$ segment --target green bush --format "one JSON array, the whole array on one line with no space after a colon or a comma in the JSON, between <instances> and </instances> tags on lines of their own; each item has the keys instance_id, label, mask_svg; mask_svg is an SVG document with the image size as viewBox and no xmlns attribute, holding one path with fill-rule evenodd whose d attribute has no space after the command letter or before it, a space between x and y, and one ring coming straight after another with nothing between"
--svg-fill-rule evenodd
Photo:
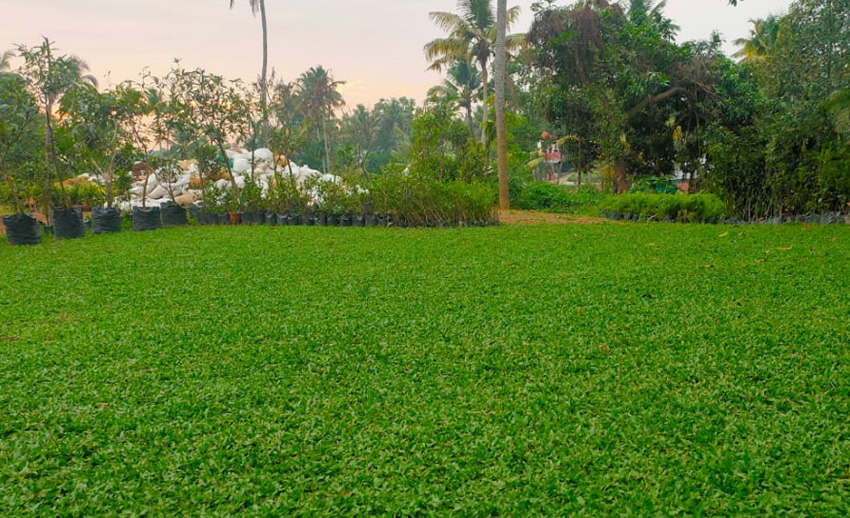
<instances>
[{"instance_id":1,"label":"green bush","mask_svg":"<svg viewBox=\"0 0 850 518\"><path fill-rule=\"evenodd\" d=\"M266 200L267 210L272 212L283 213L302 214L306 212L308 203L311 198L308 193L300 189L294 179L288 175L282 174L277 174L271 183ZM317 179L312 179L306 184L312 188L317 184Z\"/></svg>"},{"instance_id":2,"label":"green bush","mask_svg":"<svg viewBox=\"0 0 850 518\"><path fill-rule=\"evenodd\" d=\"M78 206L92 207L99 206L106 202L106 195L103 187L94 183L83 182L67 186L64 189L71 206L80 207ZM53 206L57 207L63 205L63 197L61 188L57 185L53 185L52 200Z\"/></svg>"},{"instance_id":3,"label":"green bush","mask_svg":"<svg viewBox=\"0 0 850 518\"><path fill-rule=\"evenodd\" d=\"M586 186L576 190L547 182L533 181L525 184L512 201L512 206L519 209L564 213L580 213L595 212L603 201L610 196L592 186Z\"/></svg>"},{"instance_id":4,"label":"green bush","mask_svg":"<svg viewBox=\"0 0 850 518\"><path fill-rule=\"evenodd\" d=\"M466 125L454 116L454 108L447 104L438 104L418 110L412 124L412 131L409 168L411 175L437 179L444 182L459 180L470 182L485 180L490 174L487 149L482 143L472 136Z\"/></svg>"},{"instance_id":5,"label":"green bush","mask_svg":"<svg viewBox=\"0 0 850 518\"><path fill-rule=\"evenodd\" d=\"M720 221L725 213L725 204L716 196L712 194L696 194L692 195L674 194L630 193L611 198L602 205L602 212L611 215L615 214L622 217L635 216L642 220L693 222L715 223Z\"/></svg>"},{"instance_id":6,"label":"green bush","mask_svg":"<svg viewBox=\"0 0 850 518\"><path fill-rule=\"evenodd\" d=\"M388 215L397 223L411 225L436 225L450 223L473 223L488 222L494 219L496 192L489 183L456 181L446 183L431 179L400 174L385 174L376 176L367 186L377 213Z\"/></svg>"},{"instance_id":7,"label":"green bush","mask_svg":"<svg viewBox=\"0 0 850 518\"><path fill-rule=\"evenodd\" d=\"M678 186L666 177L662 176L648 176L637 179L631 187L630 192L669 194L674 194L678 192Z\"/></svg>"},{"instance_id":8,"label":"green bush","mask_svg":"<svg viewBox=\"0 0 850 518\"><path fill-rule=\"evenodd\" d=\"M11 207L13 204L13 199L10 191L6 183L0 183L0 206L7 206Z\"/></svg>"}]
</instances>

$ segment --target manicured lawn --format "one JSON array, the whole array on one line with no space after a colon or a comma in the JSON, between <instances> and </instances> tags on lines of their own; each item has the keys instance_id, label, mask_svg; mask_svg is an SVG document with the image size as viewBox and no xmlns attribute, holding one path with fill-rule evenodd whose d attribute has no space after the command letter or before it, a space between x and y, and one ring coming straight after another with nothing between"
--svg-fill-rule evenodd
<instances>
[{"instance_id":1,"label":"manicured lawn","mask_svg":"<svg viewBox=\"0 0 850 518\"><path fill-rule=\"evenodd\" d=\"M742 227L607 224L440 230L296 228L194 228L98 237L13 249L0 242L0 516L510 516L760 515L847 516L850 512L850 227Z\"/></svg>"}]
</instances>

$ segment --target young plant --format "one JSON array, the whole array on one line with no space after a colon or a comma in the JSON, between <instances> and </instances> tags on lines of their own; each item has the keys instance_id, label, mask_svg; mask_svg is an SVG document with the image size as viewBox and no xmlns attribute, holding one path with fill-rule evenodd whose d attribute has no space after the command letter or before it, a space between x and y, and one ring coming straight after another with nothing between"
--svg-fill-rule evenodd
<instances>
[{"instance_id":1,"label":"young plant","mask_svg":"<svg viewBox=\"0 0 850 518\"><path fill-rule=\"evenodd\" d=\"M64 175L56 157L56 144L54 138L54 109L66 93L77 85L86 82L92 83L95 81L89 76L82 76L87 67L84 62L74 56L56 55L53 43L46 38L40 46L31 48L23 45L18 45L17 50L24 63L19 73L24 80L30 93L34 96L43 113L45 125L44 143L46 164L59 185L65 209L70 208L71 204L64 187Z\"/></svg>"},{"instance_id":2,"label":"young plant","mask_svg":"<svg viewBox=\"0 0 850 518\"><path fill-rule=\"evenodd\" d=\"M198 168L198 180L200 183L200 188L205 202L210 209L222 208L218 203L221 197L221 190L216 186L215 182L222 178L222 173L226 167L225 162L227 162L226 157L222 158L217 148L209 144L201 143L194 148L193 152Z\"/></svg>"},{"instance_id":3,"label":"young plant","mask_svg":"<svg viewBox=\"0 0 850 518\"><path fill-rule=\"evenodd\" d=\"M111 90L101 93L92 85L84 84L77 85L63 97L60 108L67 117L66 122L73 136L74 154L100 178L105 188L107 208L112 208L116 194L115 184L117 164L120 154L132 148L134 137L131 126L131 121L139 108L142 94L125 82Z\"/></svg>"},{"instance_id":4,"label":"young plant","mask_svg":"<svg viewBox=\"0 0 850 518\"><path fill-rule=\"evenodd\" d=\"M299 148L303 147L306 141L306 127L304 123L304 105L298 93L298 86L293 83L278 82L273 84L270 90L271 94L269 108L271 114L269 132L271 149L275 155L276 163L281 163L281 158L285 157L289 176L293 176L293 171L291 159Z\"/></svg>"},{"instance_id":5,"label":"young plant","mask_svg":"<svg viewBox=\"0 0 850 518\"><path fill-rule=\"evenodd\" d=\"M156 177L159 184L167 190L170 201L176 205L176 199L179 194L175 191L176 185L183 173L182 170L176 160L168 158L157 158L153 163Z\"/></svg>"},{"instance_id":6,"label":"young plant","mask_svg":"<svg viewBox=\"0 0 850 518\"><path fill-rule=\"evenodd\" d=\"M0 74L0 173L4 178L15 213L23 213L26 208L26 199L21 191L25 188L23 180L15 170L21 171L26 163L34 163L38 158L38 151L31 146L37 133L36 122L39 110L35 99L26 89L26 84L19 76L12 74Z\"/></svg>"},{"instance_id":7,"label":"young plant","mask_svg":"<svg viewBox=\"0 0 850 518\"><path fill-rule=\"evenodd\" d=\"M132 109L128 110L125 122L127 131L132 145L139 152L144 175L141 200L143 209L146 208L147 192L153 170L149 163L151 152L154 119L150 116L154 108L160 101L160 94L144 78L138 89L133 89L134 95L132 105Z\"/></svg>"},{"instance_id":8,"label":"young plant","mask_svg":"<svg viewBox=\"0 0 850 518\"><path fill-rule=\"evenodd\" d=\"M238 191L239 209L245 212L256 213L264 212L263 190L261 185L250 176L246 176L244 187Z\"/></svg>"},{"instance_id":9,"label":"young plant","mask_svg":"<svg viewBox=\"0 0 850 518\"><path fill-rule=\"evenodd\" d=\"M160 94L162 108L156 112L154 127L157 133L161 136L180 134L190 141L199 141L206 145L214 146L223 158L227 156L226 150L230 138L247 133L249 121L249 108L242 83L238 81L229 81L220 76L208 73L202 69L188 70L182 68L178 65L162 78L149 78ZM229 160L222 160L227 172L234 192L239 190Z\"/></svg>"}]
</instances>

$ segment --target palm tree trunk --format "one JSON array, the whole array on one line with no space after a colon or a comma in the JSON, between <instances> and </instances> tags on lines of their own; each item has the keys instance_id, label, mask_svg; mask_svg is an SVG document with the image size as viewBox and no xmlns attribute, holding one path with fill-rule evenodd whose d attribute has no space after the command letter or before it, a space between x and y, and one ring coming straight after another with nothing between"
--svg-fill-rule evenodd
<instances>
[{"instance_id":1,"label":"palm tree trunk","mask_svg":"<svg viewBox=\"0 0 850 518\"><path fill-rule=\"evenodd\" d=\"M508 174L506 112L506 101L505 97L506 81L506 20L507 0L497 0L497 26L495 72L495 104L497 139L497 153L499 188L500 210L506 211L510 209L509 185Z\"/></svg>"},{"instance_id":2,"label":"palm tree trunk","mask_svg":"<svg viewBox=\"0 0 850 518\"><path fill-rule=\"evenodd\" d=\"M621 194L628 191L629 187L626 175L626 161L624 157L618 157L615 161L613 174L614 186L616 194Z\"/></svg>"},{"instance_id":3,"label":"palm tree trunk","mask_svg":"<svg viewBox=\"0 0 850 518\"><path fill-rule=\"evenodd\" d=\"M487 105L489 98L489 73L486 59L484 59L479 61L482 71L482 80L483 84L482 88L483 102L483 111L481 127L481 139L485 144L487 139L486 126L489 119L489 109Z\"/></svg>"},{"instance_id":4,"label":"palm tree trunk","mask_svg":"<svg viewBox=\"0 0 850 518\"><path fill-rule=\"evenodd\" d=\"M265 0L259 1L261 15L263 36L263 59L261 81L262 82L260 94L261 98L262 120L261 140L264 147L268 148L270 144L269 137L268 112L267 104L268 96L267 73L268 75L268 33L267 18L265 4Z\"/></svg>"},{"instance_id":5,"label":"palm tree trunk","mask_svg":"<svg viewBox=\"0 0 850 518\"><path fill-rule=\"evenodd\" d=\"M325 174L331 174L331 166L330 145L328 139L327 120L327 116L323 116L322 125L323 137L324 141L325 153Z\"/></svg>"},{"instance_id":6,"label":"palm tree trunk","mask_svg":"<svg viewBox=\"0 0 850 518\"><path fill-rule=\"evenodd\" d=\"M465 107L466 111L466 122L474 139L477 137L474 125L472 110L472 99L470 99L468 105L467 103Z\"/></svg>"}]
</instances>

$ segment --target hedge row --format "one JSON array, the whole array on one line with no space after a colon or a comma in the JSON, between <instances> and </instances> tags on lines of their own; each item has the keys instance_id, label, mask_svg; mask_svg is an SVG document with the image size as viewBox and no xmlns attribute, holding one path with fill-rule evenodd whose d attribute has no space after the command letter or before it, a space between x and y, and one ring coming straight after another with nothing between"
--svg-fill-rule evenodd
<instances>
[{"instance_id":1,"label":"hedge row","mask_svg":"<svg viewBox=\"0 0 850 518\"><path fill-rule=\"evenodd\" d=\"M650 221L717 223L722 222L726 211L725 204L716 196L712 194L697 194L691 195L675 194L629 193L610 198L603 203L600 211L601 215L615 219Z\"/></svg>"}]
</instances>

